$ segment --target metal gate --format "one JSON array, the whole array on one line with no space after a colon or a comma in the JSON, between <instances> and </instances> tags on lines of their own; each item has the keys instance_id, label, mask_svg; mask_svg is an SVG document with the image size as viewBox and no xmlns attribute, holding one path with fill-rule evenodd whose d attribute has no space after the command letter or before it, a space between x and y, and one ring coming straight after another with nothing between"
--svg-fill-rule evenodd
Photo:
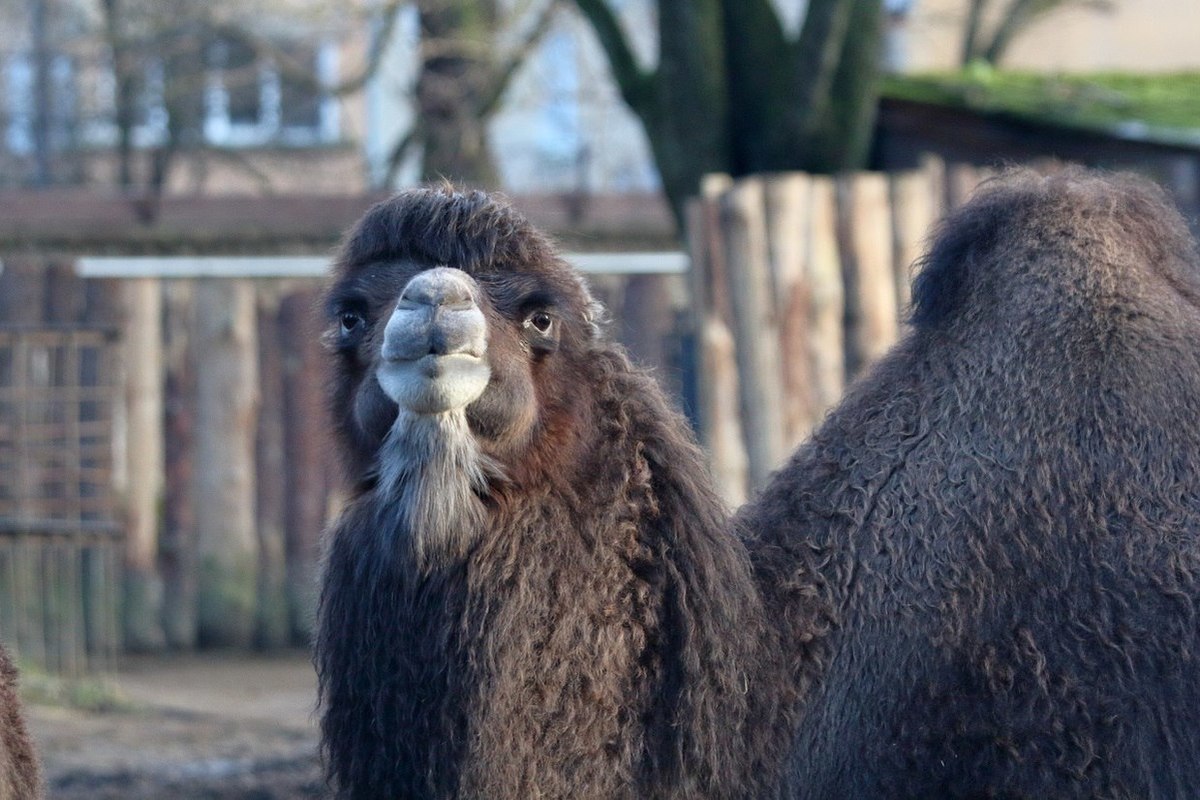
<instances>
[{"instance_id":1,"label":"metal gate","mask_svg":"<svg viewBox=\"0 0 1200 800\"><path fill-rule=\"evenodd\" d=\"M114 426L119 369L116 331L93 328L40 326L23 328L0 327L0 638L21 660L60 675L112 670L119 643L118 618L121 553L113 496Z\"/></svg>"}]
</instances>

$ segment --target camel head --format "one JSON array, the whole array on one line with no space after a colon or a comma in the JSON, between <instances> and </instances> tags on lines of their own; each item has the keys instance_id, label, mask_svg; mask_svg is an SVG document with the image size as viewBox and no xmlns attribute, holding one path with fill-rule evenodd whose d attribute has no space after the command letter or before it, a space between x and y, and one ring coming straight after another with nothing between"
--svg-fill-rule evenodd
<instances>
[{"instance_id":1,"label":"camel head","mask_svg":"<svg viewBox=\"0 0 1200 800\"><path fill-rule=\"evenodd\" d=\"M557 256L549 242L505 203L481 192L463 193L437 188L407 191L371 209L344 241L327 298L329 328L326 339L334 353L332 406L344 459L354 482L397 492L410 514L410 527L475 529L496 484L535 479L576 437L569 432L582 421L577 407L586 403L586 355L595 338L594 304L579 275Z\"/></svg>"}]
</instances>

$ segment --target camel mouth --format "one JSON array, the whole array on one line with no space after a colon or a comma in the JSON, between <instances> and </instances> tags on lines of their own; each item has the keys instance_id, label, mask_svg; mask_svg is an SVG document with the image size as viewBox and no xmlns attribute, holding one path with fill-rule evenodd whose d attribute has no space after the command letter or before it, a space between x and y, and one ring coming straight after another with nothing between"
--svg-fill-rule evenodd
<instances>
[{"instance_id":1,"label":"camel mouth","mask_svg":"<svg viewBox=\"0 0 1200 800\"><path fill-rule=\"evenodd\" d=\"M412 359L395 359L382 361L376 372L377 379L384 392L403 409L418 415L437 414L463 409L483 394L490 380L490 368L483 357L469 353L431 354Z\"/></svg>"},{"instance_id":2,"label":"camel mouth","mask_svg":"<svg viewBox=\"0 0 1200 800\"><path fill-rule=\"evenodd\" d=\"M473 280L462 271L446 267L438 267L423 271L412 278L399 297L385 328L376 375L384 392L402 408L419 415L443 413L464 408L484 392L492 375L486 359L488 334L486 318L477 301L478 289Z\"/></svg>"}]
</instances>

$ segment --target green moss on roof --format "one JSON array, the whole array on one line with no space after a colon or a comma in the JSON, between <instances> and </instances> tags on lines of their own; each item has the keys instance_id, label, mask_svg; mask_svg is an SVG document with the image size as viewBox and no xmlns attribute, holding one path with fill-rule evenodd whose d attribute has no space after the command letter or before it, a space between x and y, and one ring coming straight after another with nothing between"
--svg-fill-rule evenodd
<instances>
[{"instance_id":1,"label":"green moss on roof","mask_svg":"<svg viewBox=\"0 0 1200 800\"><path fill-rule=\"evenodd\" d=\"M1051 74L996 70L980 63L958 72L887 77L884 87L885 97L941 104L983 112L1003 113L1043 122L1115 134L1125 137L1193 144L1200 143L1200 72L1145 74L1115 73L1077 74Z\"/></svg>"}]
</instances>

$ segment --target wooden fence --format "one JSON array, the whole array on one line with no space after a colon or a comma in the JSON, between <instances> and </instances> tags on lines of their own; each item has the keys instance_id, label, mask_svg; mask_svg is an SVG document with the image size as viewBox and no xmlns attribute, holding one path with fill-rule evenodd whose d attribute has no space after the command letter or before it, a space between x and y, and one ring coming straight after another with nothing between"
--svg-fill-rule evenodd
<instances>
[{"instance_id":1,"label":"wooden fence","mask_svg":"<svg viewBox=\"0 0 1200 800\"><path fill-rule=\"evenodd\" d=\"M922 170L899 173L856 173L833 178L796 173L733 180L712 175L689 208L689 246L698 377L697 412L701 438L711 456L714 474L725 500L735 507L761 486L841 396L847 383L887 350L898 337L907 310L911 266L920 253L929 227L946 209L960 203L987 172L964 166L949 169L933 162Z\"/></svg>"},{"instance_id":2,"label":"wooden fence","mask_svg":"<svg viewBox=\"0 0 1200 800\"><path fill-rule=\"evenodd\" d=\"M115 331L95 328L38 326L0 328L0 631L20 659L64 675L111 670L117 650L121 547L112 494L113 424L117 386Z\"/></svg>"},{"instance_id":3,"label":"wooden fence","mask_svg":"<svg viewBox=\"0 0 1200 800\"><path fill-rule=\"evenodd\" d=\"M0 275L0 323L38 332L38 339L0 337L0 638L18 648L23 659L63 673L103 667L120 650L188 649L196 646L279 647L307 644L311 634L321 533L340 501L341 488L327 431L319 299L327 258L86 258L55 263L13 258ZM634 287L649 274L662 277L667 325L685 304L684 254L620 254L576 256L599 297L614 310L615 329L625 334L626 307L644 300ZM82 358L89 376L103 376L110 401L95 406L94 389L58 385L45 374L74 374ZM39 486L70 475L78 497L42 499ZM102 369L91 350L98 320L107 325ZM87 454L71 452L64 432L86 434ZM69 531L53 514L78 508ZM65 400L77 401L78 419L63 416ZM95 470L96 453L106 454L104 475ZM103 515L88 509L103 502Z\"/></svg>"}]
</instances>

